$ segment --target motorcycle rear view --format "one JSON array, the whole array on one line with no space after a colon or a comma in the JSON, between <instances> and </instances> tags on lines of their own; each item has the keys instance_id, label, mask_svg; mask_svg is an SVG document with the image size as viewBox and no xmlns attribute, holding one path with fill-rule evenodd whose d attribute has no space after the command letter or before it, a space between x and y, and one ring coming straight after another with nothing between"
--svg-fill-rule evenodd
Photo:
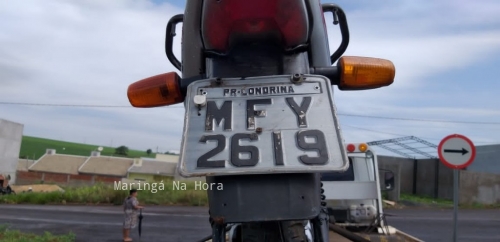
<instances>
[{"instance_id":1,"label":"motorcycle rear view","mask_svg":"<svg viewBox=\"0 0 500 242\"><path fill-rule=\"evenodd\" d=\"M145 108L171 105L184 102L186 112L178 171L184 177L205 176L208 187L210 222L213 228L212 241L226 241L226 231L232 228L230 241L308 241L305 226L310 222L314 241L328 241L328 219L320 177L321 173L334 171L343 172L349 165L333 99L332 85L337 85L340 90L365 90L390 85L394 80L395 68L389 60L361 57L341 57L348 45L349 35L346 17L342 9L334 4L322 4L317 0L187 0L185 13L173 16L167 25L165 47L166 54L171 63L182 73L182 78L175 72L166 73L139 81L129 86L128 96L132 106ZM338 49L330 56L324 12L333 13L334 24L339 24L342 40ZM172 49L176 25L182 21L182 64L174 55ZM337 66L331 65L338 60Z\"/></svg>"}]
</instances>

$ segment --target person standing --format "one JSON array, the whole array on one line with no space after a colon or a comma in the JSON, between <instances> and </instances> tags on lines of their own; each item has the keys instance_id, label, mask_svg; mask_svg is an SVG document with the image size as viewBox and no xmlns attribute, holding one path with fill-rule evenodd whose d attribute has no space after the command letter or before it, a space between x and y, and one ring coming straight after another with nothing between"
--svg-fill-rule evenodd
<instances>
[{"instance_id":1,"label":"person standing","mask_svg":"<svg viewBox=\"0 0 500 242\"><path fill-rule=\"evenodd\" d=\"M129 195L124 201L124 213L123 234L123 238L125 242L129 242L133 240L130 237L130 230L136 227L138 219L138 215L137 211L144 208L143 206L139 206L139 202L137 199L137 190L135 189L131 189Z\"/></svg>"}]
</instances>

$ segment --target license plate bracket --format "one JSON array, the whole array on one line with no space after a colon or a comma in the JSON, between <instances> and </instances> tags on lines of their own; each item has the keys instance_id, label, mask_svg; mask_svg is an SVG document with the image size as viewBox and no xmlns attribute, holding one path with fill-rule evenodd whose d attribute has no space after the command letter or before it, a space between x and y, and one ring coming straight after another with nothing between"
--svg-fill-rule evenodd
<instances>
[{"instance_id":1,"label":"license plate bracket","mask_svg":"<svg viewBox=\"0 0 500 242\"><path fill-rule=\"evenodd\" d=\"M301 82L293 82L289 75L277 76L254 77L243 79L226 79L219 81L212 79L201 80L191 83L187 89L185 105L186 110L183 135L178 170L183 177L249 174L291 173L305 173L335 171L344 171L348 167L346 151L337 118L330 82L326 77L314 75L304 75Z\"/></svg>"}]
</instances>

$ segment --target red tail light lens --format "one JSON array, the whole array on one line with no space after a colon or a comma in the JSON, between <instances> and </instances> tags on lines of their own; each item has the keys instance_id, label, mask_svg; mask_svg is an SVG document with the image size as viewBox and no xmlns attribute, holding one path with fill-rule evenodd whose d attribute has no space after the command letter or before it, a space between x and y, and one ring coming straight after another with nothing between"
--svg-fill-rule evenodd
<instances>
[{"instance_id":1,"label":"red tail light lens","mask_svg":"<svg viewBox=\"0 0 500 242\"><path fill-rule=\"evenodd\" d=\"M203 4L202 27L202 36L206 49L214 51L223 52L227 51L231 41L238 37L246 38L256 36L277 36L281 39L282 43L285 48L292 48L307 42L309 30L307 10L304 0L205 0Z\"/></svg>"},{"instance_id":2,"label":"red tail light lens","mask_svg":"<svg viewBox=\"0 0 500 242\"><path fill-rule=\"evenodd\" d=\"M347 147L348 152L354 152L356 148L354 145L355 144L349 144Z\"/></svg>"}]
</instances>

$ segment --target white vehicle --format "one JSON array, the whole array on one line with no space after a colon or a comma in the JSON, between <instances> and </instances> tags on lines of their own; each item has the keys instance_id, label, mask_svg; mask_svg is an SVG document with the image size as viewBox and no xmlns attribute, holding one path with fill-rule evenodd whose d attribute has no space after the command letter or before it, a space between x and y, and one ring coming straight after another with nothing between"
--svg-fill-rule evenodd
<instances>
[{"instance_id":1,"label":"white vehicle","mask_svg":"<svg viewBox=\"0 0 500 242\"><path fill-rule=\"evenodd\" d=\"M348 235L370 235L372 242L376 238L386 238L397 237L399 241L421 241L388 225L384 218L381 191L388 191L394 189L394 175L392 171L379 169L378 164L377 157L374 151L365 143L358 144L347 144L347 148L349 160L349 169L341 173L337 172L323 173L321 180L322 180L325 198L330 217L330 222L335 224L338 233L344 232ZM383 177L382 181L379 177Z\"/></svg>"}]
</instances>

